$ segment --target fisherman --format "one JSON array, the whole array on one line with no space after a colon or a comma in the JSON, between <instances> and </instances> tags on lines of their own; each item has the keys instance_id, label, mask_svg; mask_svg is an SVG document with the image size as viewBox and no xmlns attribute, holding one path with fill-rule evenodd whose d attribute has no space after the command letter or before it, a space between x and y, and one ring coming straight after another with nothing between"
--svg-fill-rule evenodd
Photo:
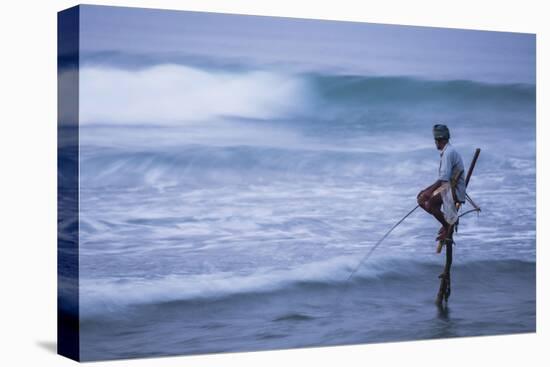
<instances>
[{"instance_id":1,"label":"fisherman","mask_svg":"<svg viewBox=\"0 0 550 367\"><path fill-rule=\"evenodd\" d=\"M465 190L464 167L462 159L460 155L449 142L450 138L450 133L448 127L442 124L437 124L433 126L433 135L435 140L435 144L440 153L440 158L439 175L436 182L418 193L417 200L418 204L427 212L432 215L440 222L442 226L436 239L438 241L446 240L452 233L452 227L458 219L457 204L465 202Z\"/></svg>"}]
</instances>

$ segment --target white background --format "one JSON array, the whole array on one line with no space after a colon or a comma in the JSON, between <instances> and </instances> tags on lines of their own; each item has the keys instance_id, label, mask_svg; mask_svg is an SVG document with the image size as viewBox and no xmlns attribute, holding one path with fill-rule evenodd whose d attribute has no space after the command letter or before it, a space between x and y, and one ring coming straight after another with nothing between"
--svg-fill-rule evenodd
<instances>
[{"instance_id":1,"label":"white background","mask_svg":"<svg viewBox=\"0 0 550 367\"><path fill-rule=\"evenodd\" d=\"M56 12L78 3L71 1L5 1L0 6L0 91L0 258L0 366L67 366L76 363L55 354L56 342ZM548 195L542 187L548 187L548 176L544 166L548 167L547 123L550 100L548 90L550 29L543 1L497 1L387 0L374 2L341 0L328 2L286 1L281 0L249 1L240 0L145 1L94 1L95 4L118 5L341 20L537 33L537 189L537 291L537 333L511 336L466 338L443 340L279 351L133 360L93 363L98 366L277 366L281 365L356 366L416 365L423 366L528 366L545 365L550 358L548 283L548 234L544 231L548 221Z\"/></svg>"}]
</instances>

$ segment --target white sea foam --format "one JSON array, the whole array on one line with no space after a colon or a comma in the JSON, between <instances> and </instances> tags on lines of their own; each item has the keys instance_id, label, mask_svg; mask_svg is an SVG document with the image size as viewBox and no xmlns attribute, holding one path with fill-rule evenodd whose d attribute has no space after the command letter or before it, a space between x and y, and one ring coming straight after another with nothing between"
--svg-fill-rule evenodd
<instances>
[{"instance_id":1,"label":"white sea foam","mask_svg":"<svg viewBox=\"0 0 550 367\"><path fill-rule=\"evenodd\" d=\"M230 272L217 272L209 274L185 275L171 275L157 279L91 279L81 280L80 286L81 310L84 317L116 310L128 305L178 301L206 298L218 298L232 294L273 291L295 282L335 282L344 280L357 259L347 256L320 262L312 263L291 269L272 269L266 268L250 274L242 275ZM372 275L375 276L379 270L372 270Z\"/></svg>"},{"instance_id":2,"label":"white sea foam","mask_svg":"<svg viewBox=\"0 0 550 367\"><path fill-rule=\"evenodd\" d=\"M85 318L100 314L105 315L110 312L115 312L126 306L145 304L220 298L235 294L271 292L288 287L293 284L308 283L317 283L326 284L346 282L351 272L358 264L360 257L356 256L341 256L327 260L314 262L291 268L266 268L260 269L250 274L241 274L230 272L214 272L209 274L171 275L156 279L82 279L80 285L81 315ZM399 262L399 273L415 271L419 265L417 261L407 264L395 258L382 258L369 262L368 266L363 266L355 273L356 279L376 279L389 273L395 268L395 261Z\"/></svg>"},{"instance_id":3,"label":"white sea foam","mask_svg":"<svg viewBox=\"0 0 550 367\"><path fill-rule=\"evenodd\" d=\"M235 72L210 72L182 65L163 64L140 70L125 70L109 67L87 66L80 70L80 121L85 124L100 123L138 124L168 124L215 119L222 116L237 116L250 118L267 119L282 116L301 107L306 89L303 81L286 75L265 71Z\"/></svg>"}]
</instances>

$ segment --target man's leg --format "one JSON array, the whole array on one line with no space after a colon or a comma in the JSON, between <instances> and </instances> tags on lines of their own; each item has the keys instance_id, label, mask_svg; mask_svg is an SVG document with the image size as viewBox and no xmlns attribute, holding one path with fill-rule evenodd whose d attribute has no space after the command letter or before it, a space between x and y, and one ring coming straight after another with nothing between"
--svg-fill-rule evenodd
<instances>
[{"instance_id":1,"label":"man's leg","mask_svg":"<svg viewBox=\"0 0 550 367\"><path fill-rule=\"evenodd\" d=\"M442 202L443 204L441 194L437 194L429 199L427 202L428 206L428 212L430 213L446 228L448 227L448 223L447 223L441 210Z\"/></svg>"},{"instance_id":2,"label":"man's leg","mask_svg":"<svg viewBox=\"0 0 550 367\"><path fill-rule=\"evenodd\" d=\"M427 212L431 214L441 223L442 227L438 234L441 235L437 238L446 238L448 234L449 224L447 223L441 210L442 203L442 199L441 194L436 194L438 195L433 196L428 200L419 205Z\"/></svg>"}]
</instances>

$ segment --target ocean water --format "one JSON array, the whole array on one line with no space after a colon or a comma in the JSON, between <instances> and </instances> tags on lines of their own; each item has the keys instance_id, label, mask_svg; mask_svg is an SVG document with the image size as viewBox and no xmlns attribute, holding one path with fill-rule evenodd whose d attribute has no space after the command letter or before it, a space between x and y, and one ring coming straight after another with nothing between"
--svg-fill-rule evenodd
<instances>
[{"instance_id":1,"label":"ocean water","mask_svg":"<svg viewBox=\"0 0 550 367\"><path fill-rule=\"evenodd\" d=\"M242 49L228 63L224 53L175 56L165 50L147 55L135 49L112 53L89 50L81 68L80 185L80 316L82 360L91 360L335 345L530 332L535 331L536 207L535 86L529 61L531 38L522 43L519 35L494 34L501 40L485 52L482 42L459 52L476 55L477 64L466 68L457 60L432 78L422 59L394 60L388 52L365 59L367 65L387 65L378 72L349 63L343 68L327 68L293 43L293 56L268 65L257 60L270 56L262 48ZM420 209L399 226L360 268L351 281L346 280L363 256L393 224L416 205L416 193L436 180L439 157L431 136L431 125L444 121L451 129L451 141L468 165L476 147L483 149L467 192L483 211L463 217L455 237L452 294L446 309L433 305L445 256L435 254L437 222ZM208 42L230 43L239 37L212 32L202 36ZM514 44L524 45L520 54L507 57ZM467 34L471 39L483 39L492 33ZM429 39L429 33L417 31L419 39ZM504 60L493 69L490 62ZM259 31L254 39L268 36ZM141 51L154 47L148 42Z\"/></svg>"}]
</instances>

